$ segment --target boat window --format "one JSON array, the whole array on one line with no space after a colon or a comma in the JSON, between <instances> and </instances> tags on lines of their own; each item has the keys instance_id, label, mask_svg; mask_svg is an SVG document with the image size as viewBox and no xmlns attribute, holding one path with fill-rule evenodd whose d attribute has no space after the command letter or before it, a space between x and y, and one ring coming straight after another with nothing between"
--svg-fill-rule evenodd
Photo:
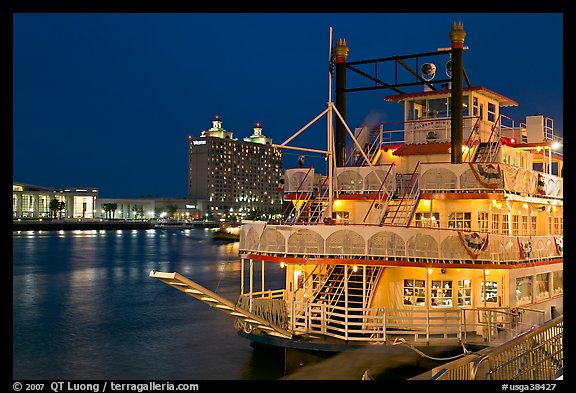
<instances>
[{"instance_id":1,"label":"boat window","mask_svg":"<svg viewBox=\"0 0 576 393\"><path fill-rule=\"evenodd\" d=\"M406 120L416 120L420 119L422 111L423 105L415 102L409 102L408 105L408 119Z\"/></svg>"},{"instance_id":2,"label":"boat window","mask_svg":"<svg viewBox=\"0 0 576 393\"><path fill-rule=\"evenodd\" d=\"M497 121L496 120L496 105L493 103L488 102L488 109L487 113L488 121L493 122Z\"/></svg>"},{"instance_id":3,"label":"boat window","mask_svg":"<svg viewBox=\"0 0 576 393\"><path fill-rule=\"evenodd\" d=\"M554 230L553 234L563 234L563 221L562 217L554 217L553 220L554 226L553 224Z\"/></svg>"},{"instance_id":4,"label":"boat window","mask_svg":"<svg viewBox=\"0 0 576 393\"><path fill-rule=\"evenodd\" d=\"M545 299L550 297L550 273L546 273L536 274L536 300L540 300Z\"/></svg>"},{"instance_id":5,"label":"boat window","mask_svg":"<svg viewBox=\"0 0 576 393\"><path fill-rule=\"evenodd\" d=\"M531 225L531 235L536 235L538 234L537 227L537 216L532 216L530 217Z\"/></svg>"},{"instance_id":6,"label":"boat window","mask_svg":"<svg viewBox=\"0 0 576 393\"><path fill-rule=\"evenodd\" d=\"M471 294L472 294L471 280L467 279L463 280L458 280L458 307L468 306L472 306L472 298Z\"/></svg>"},{"instance_id":7,"label":"boat window","mask_svg":"<svg viewBox=\"0 0 576 393\"><path fill-rule=\"evenodd\" d=\"M489 213L485 212L478 212L478 217L477 221L478 227L478 231L483 232L488 232L489 224Z\"/></svg>"},{"instance_id":8,"label":"boat window","mask_svg":"<svg viewBox=\"0 0 576 393\"><path fill-rule=\"evenodd\" d=\"M471 229L471 212L453 212L448 214L448 228L455 229Z\"/></svg>"},{"instance_id":9,"label":"boat window","mask_svg":"<svg viewBox=\"0 0 576 393\"><path fill-rule=\"evenodd\" d=\"M348 224L349 222L349 212L345 211L335 211L333 212L332 213L332 217L336 222L336 224Z\"/></svg>"},{"instance_id":10,"label":"boat window","mask_svg":"<svg viewBox=\"0 0 576 393\"><path fill-rule=\"evenodd\" d=\"M403 301L405 305L424 306L425 304L425 292L426 294L425 280L409 279L404 279L404 299Z\"/></svg>"},{"instance_id":11,"label":"boat window","mask_svg":"<svg viewBox=\"0 0 576 393\"><path fill-rule=\"evenodd\" d=\"M443 99L436 99L427 101L427 112L425 117L430 118L444 118L449 117L450 99L445 98Z\"/></svg>"},{"instance_id":12,"label":"boat window","mask_svg":"<svg viewBox=\"0 0 576 393\"><path fill-rule=\"evenodd\" d=\"M559 295L563 294L563 271L561 270L553 272L552 276L553 290L553 294L555 295Z\"/></svg>"},{"instance_id":13,"label":"boat window","mask_svg":"<svg viewBox=\"0 0 576 393\"><path fill-rule=\"evenodd\" d=\"M416 227L429 227L440 228L440 212L417 212L415 215L415 223Z\"/></svg>"},{"instance_id":14,"label":"boat window","mask_svg":"<svg viewBox=\"0 0 576 393\"><path fill-rule=\"evenodd\" d=\"M470 97L469 96L465 96L462 98L463 102L462 101L463 109L463 116L465 117L469 116L469 101Z\"/></svg>"},{"instance_id":15,"label":"boat window","mask_svg":"<svg viewBox=\"0 0 576 393\"><path fill-rule=\"evenodd\" d=\"M516 279L516 305L522 305L532 303L532 276L527 276L525 277L520 277Z\"/></svg>"},{"instance_id":16,"label":"boat window","mask_svg":"<svg viewBox=\"0 0 576 393\"><path fill-rule=\"evenodd\" d=\"M479 110L479 106L478 97L473 97L473 116L479 116L480 114Z\"/></svg>"},{"instance_id":17,"label":"boat window","mask_svg":"<svg viewBox=\"0 0 576 393\"><path fill-rule=\"evenodd\" d=\"M513 215L512 218L512 235L519 235L519 216L517 215Z\"/></svg>"},{"instance_id":18,"label":"boat window","mask_svg":"<svg viewBox=\"0 0 576 393\"><path fill-rule=\"evenodd\" d=\"M499 220L500 214L498 213L493 213L492 216L492 220L491 233L495 234L499 234Z\"/></svg>"},{"instance_id":19,"label":"boat window","mask_svg":"<svg viewBox=\"0 0 576 393\"><path fill-rule=\"evenodd\" d=\"M433 307L452 307L452 281L437 280L433 280L431 290L431 299Z\"/></svg>"},{"instance_id":20,"label":"boat window","mask_svg":"<svg viewBox=\"0 0 576 393\"><path fill-rule=\"evenodd\" d=\"M528 235L528 216L524 215L522 215L521 218L521 229L522 235Z\"/></svg>"},{"instance_id":21,"label":"boat window","mask_svg":"<svg viewBox=\"0 0 576 393\"><path fill-rule=\"evenodd\" d=\"M498 295L498 283L495 281L485 281L487 282L482 281L481 287L482 293L482 297L481 301L483 302L490 303L497 303Z\"/></svg>"},{"instance_id":22,"label":"boat window","mask_svg":"<svg viewBox=\"0 0 576 393\"><path fill-rule=\"evenodd\" d=\"M502 233L500 234L507 235L509 232L509 218L507 214L503 214L502 217Z\"/></svg>"}]
</instances>

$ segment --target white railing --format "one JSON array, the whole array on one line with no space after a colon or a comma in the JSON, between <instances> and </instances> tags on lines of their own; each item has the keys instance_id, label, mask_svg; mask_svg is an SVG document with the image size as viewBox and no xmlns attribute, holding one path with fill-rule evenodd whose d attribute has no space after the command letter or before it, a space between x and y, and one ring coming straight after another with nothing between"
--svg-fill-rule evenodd
<instances>
[{"instance_id":1,"label":"white railing","mask_svg":"<svg viewBox=\"0 0 576 393\"><path fill-rule=\"evenodd\" d=\"M241 253L262 253L267 255L307 257L322 257L364 259L381 259L424 260L432 263L450 261L490 261L494 263L516 263L521 260L526 261L559 258L563 257L562 236L516 236L481 233L487 237L487 246L475 256L470 255L461 237L475 232L452 229L421 228L393 226L359 225L280 225L243 221L239 248ZM519 245L528 241L532 252L521 254Z\"/></svg>"},{"instance_id":2,"label":"white railing","mask_svg":"<svg viewBox=\"0 0 576 393\"><path fill-rule=\"evenodd\" d=\"M402 339L415 343L442 341L482 342L505 341L535 326L544 322L544 313L538 310L501 308L425 309L395 309L335 306L319 302L307 302L296 301L287 303L288 319L288 329L296 334L319 334L349 341L376 343ZM524 314L531 312L538 314L536 318L526 318L536 323L523 323Z\"/></svg>"},{"instance_id":3,"label":"white railing","mask_svg":"<svg viewBox=\"0 0 576 393\"><path fill-rule=\"evenodd\" d=\"M297 302L289 302L288 306L289 318L289 329L295 333L308 334L319 334L350 341L359 341L377 343L384 343L390 336L399 337L407 337L411 342L416 342L452 339L459 340L462 334L461 310L445 309L423 310L410 310L375 308L351 307L338 306L321 303Z\"/></svg>"}]
</instances>

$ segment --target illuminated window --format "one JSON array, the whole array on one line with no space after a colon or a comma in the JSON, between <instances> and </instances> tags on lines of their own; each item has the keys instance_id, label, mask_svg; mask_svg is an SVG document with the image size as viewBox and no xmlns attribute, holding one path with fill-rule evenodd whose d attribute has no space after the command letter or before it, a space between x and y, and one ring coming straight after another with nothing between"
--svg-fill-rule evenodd
<instances>
[{"instance_id":1,"label":"illuminated window","mask_svg":"<svg viewBox=\"0 0 576 393\"><path fill-rule=\"evenodd\" d=\"M499 234L499 219L500 215L498 214L494 214L493 212L492 217L492 222L491 229L491 233L495 234Z\"/></svg>"},{"instance_id":2,"label":"illuminated window","mask_svg":"<svg viewBox=\"0 0 576 393\"><path fill-rule=\"evenodd\" d=\"M452 307L452 281L437 280L433 280L431 284L431 299L433 307Z\"/></svg>"},{"instance_id":3,"label":"illuminated window","mask_svg":"<svg viewBox=\"0 0 576 393\"><path fill-rule=\"evenodd\" d=\"M553 272L552 276L553 288L553 293L554 295L558 295L563 294L563 271L561 270L562 271L557 271Z\"/></svg>"},{"instance_id":4,"label":"illuminated window","mask_svg":"<svg viewBox=\"0 0 576 393\"><path fill-rule=\"evenodd\" d=\"M502 216L502 233L503 235L507 235L509 232L509 223L508 216L509 215L505 214L503 215Z\"/></svg>"},{"instance_id":5,"label":"illuminated window","mask_svg":"<svg viewBox=\"0 0 576 393\"><path fill-rule=\"evenodd\" d=\"M404 305L425 306L425 292L426 294L425 282L424 280L408 279L404 279L404 292L403 290Z\"/></svg>"},{"instance_id":6,"label":"illuminated window","mask_svg":"<svg viewBox=\"0 0 576 393\"><path fill-rule=\"evenodd\" d=\"M536 300L540 300L545 299L550 297L550 273L542 273L536 275Z\"/></svg>"},{"instance_id":7,"label":"illuminated window","mask_svg":"<svg viewBox=\"0 0 576 393\"><path fill-rule=\"evenodd\" d=\"M521 305L525 304L532 303L532 276L527 276L525 277L521 277L516 279L516 304Z\"/></svg>"},{"instance_id":8,"label":"illuminated window","mask_svg":"<svg viewBox=\"0 0 576 393\"><path fill-rule=\"evenodd\" d=\"M482 302L491 303L497 303L498 295L498 283L494 281L485 281L487 282L482 281L481 286L482 297L481 300Z\"/></svg>"},{"instance_id":9,"label":"illuminated window","mask_svg":"<svg viewBox=\"0 0 576 393\"><path fill-rule=\"evenodd\" d=\"M528 216L522 216L521 219L521 229L522 235L528 235Z\"/></svg>"},{"instance_id":10,"label":"illuminated window","mask_svg":"<svg viewBox=\"0 0 576 393\"><path fill-rule=\"evenodd\" d=\"M440 227L440 213L436 212L419 212L415 214L415 221L416 227L433 227L437 228Z\"/></svg>"},{"instance_id":11,"label":"illuminated window","mask_svg":"<svg viewBox=\"0 0 576 393\"><path fill-rule=\"evenodd\" d=\"M517 215L513 215L512 218L512 235L519 235L519 216Z\"/></svg>"},{"instance_id":12,"label":"illuminated window","mask_svg":"<svg viewBox=\"0 0 576 393\"><path fill-rule=\"evenodd\" d=\"M448 228L457 229L471 229L471 212L453 212L448 214Z\"/></svg>"},{"instance_id":13,"label":"illuminated window","mask_svg":"<svg viewBox=\"0 0 576 393\"><path fill-rule=\"evenodd\" d=\"M478 231L484 232L488 232L489 224L489 213L485 212L479 212L478 215Z\"/></svg>"},{"instance_id":14,"label":"illuminated window","mask_svg":"<svg viewBox=\"0 0 576 393\"><path fill-rule=\"evenodd\" d=\"M470 306L472 303L472 295L471 280L467 279L463 280L458 280L458 307Z\"/></svg>"}]
</instances>

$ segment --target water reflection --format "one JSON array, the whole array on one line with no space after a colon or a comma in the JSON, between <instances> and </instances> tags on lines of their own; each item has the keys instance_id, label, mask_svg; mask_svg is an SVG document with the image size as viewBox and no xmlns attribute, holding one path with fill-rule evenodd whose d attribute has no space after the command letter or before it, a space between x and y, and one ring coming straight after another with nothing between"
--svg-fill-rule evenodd
<instances>
[{"instance_id":1,"label":"water reflection","mask_svg":"<svg viewBox=\"0 0 576 393\"><path fill-rule=\"evenodd\" d=\"M101 231L13 232L13 378L20 379L273 379L279 377L272 366L267 369L263 364L275 364L276 358L256 353L246 340L236 334L232 318L149 277L150 270L177 271L235 302L239 293L240 265L237 243L217 244L212 241L209 231L198 230L170 231L153 229L136 231Z\"/></svg>"}]
</instances>

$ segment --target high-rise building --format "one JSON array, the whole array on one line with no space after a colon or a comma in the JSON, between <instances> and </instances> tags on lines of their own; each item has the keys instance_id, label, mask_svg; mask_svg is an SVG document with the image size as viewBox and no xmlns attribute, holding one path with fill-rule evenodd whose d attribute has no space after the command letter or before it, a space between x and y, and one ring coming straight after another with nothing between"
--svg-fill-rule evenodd
<instances>
[{"instance_id":1,"label":"high-rise building","mask_svg":"<svg viewBox=\"0 0 576 393\"><path fill-rule=\"evenodd\" d=\"M216 217L232 217L243 218L255 211L267 213L281 210L282 204L281 194L277 192L282 174L282 151L272 145L272 139L263 135L261 125L257 122L252 135L241 140L233 138L233 133L224 129L220 118L216 116L212 122L212 128L201 132L199 137L189 137L188 199L196 201L206 214L210 213Z\"/></svg>"}]
</instances>

